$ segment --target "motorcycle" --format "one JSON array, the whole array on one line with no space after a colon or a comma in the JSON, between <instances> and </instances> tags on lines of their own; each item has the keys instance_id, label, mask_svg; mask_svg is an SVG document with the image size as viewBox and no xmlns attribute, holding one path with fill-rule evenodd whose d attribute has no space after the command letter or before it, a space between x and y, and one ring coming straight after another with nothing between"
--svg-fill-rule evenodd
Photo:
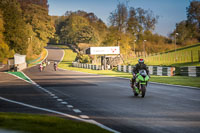
<instances>
[{"instance_id":1,"label":"motorcycle","mask_svg":"<svg viewBox=\"0 0 200 133\"><path fill-rule=\"evenodd\" d=\"M54 70L57 71L57 65L54 65Z\"/></svg>"},{"instance_id":2,"label":"motorcycle","mask_svg":"<svg viewBox=\"0 0 200 133\"><path fill-rule=\"evenodd\" d=\"M43 71L43 67L41 63L39 66L40 73L41 72Z\"/></svg>"},{"instance_id":3,"label":"motorcycle","mask_svg":"<svg viewBox=\"0 0 200 133\"><path fill-rule=\"evenodd\" d=\"M133 90L135 96L141 95L143 98L145 96L146 90L147 85L150 78L146 71L147 70L140 70L139 73L136 74L136 80L134 85Z\"/></svg>"}]
</instances>

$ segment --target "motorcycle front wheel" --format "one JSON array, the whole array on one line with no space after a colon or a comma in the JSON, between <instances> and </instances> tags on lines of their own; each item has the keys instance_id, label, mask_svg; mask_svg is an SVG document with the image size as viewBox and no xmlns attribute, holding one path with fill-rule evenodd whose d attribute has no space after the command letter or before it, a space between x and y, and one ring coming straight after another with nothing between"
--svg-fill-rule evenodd
<instances>
[{"instance_id":1,"label":"motorcycle front wheel","mask_svg":"<svg viewBox=\"0 0 200 133\"><path fill-rule=\"evenodd\" d=\"M146 85L145 84L141 84L142 97L144 97L146 92Z\"/></svg>"}]
</instances>

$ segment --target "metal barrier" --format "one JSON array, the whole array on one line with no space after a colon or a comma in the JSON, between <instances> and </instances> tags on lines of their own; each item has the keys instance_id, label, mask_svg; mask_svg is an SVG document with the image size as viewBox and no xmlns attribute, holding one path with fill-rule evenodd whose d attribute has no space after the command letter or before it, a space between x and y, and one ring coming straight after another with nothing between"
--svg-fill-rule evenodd
<instances>
[{"instance_id":1,"label":"metal barrier","mask_svg":"<svg viewBox=\"0 0 200 133\"><path fill-rule=\"evenodd\" d=\"M148 66L149 71L150 75L154 75L165 76L174 76L174 74L175 68L173 67L167 67L153 66ZM123 65L125 66L118 65L118 66L117 70L121 72L125 72L132 73L132 69L136 66L127 66Z\"/></svg>"},{"instance_id":2,"label":"metal barrier","mask_svg":"<svg viewBox=\"0 0 200 133\"><path fill-rule=\"evenodd\" d=\"M185 76L198 77L200 77L200 67L194 66L191 66L187 67L180 67L180 75Z\"/></svg>"}]
</instances>

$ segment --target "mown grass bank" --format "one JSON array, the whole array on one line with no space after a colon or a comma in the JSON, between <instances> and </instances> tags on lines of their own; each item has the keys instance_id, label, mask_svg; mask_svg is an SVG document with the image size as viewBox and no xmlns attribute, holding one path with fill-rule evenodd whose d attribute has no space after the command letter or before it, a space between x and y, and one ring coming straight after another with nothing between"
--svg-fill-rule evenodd
<instances>
[{"instance_id":1,"label":"mown grass bank","mask_svg":"<svg viewBox=\"0 0 200 133\"><path fill-rule=\"evenodd\" d=\"M94 133L95 130L95 133L109 133L109 131L103 129L95 125L83 122L70 120L57 117L41 115L26 114L14 113L0 113L0 128L2 129L6 129L18 131L22 131L32 133Z\"/></svg>"},{"instance_id":2,"label":"mown grass bank","mask_svg":"<svg viewBox=\"0 0 200 133\"><path fill-rule=\"evenodd\" d=\"M43 50L40 56L38 57L33 58L28 60L27 63L28 61L28 67L30 67L42 62L45 58L47 56L48 52L46 49L43 49Z\"/></svg>"},{"instance_id":3,"label":"mown grass bank","mask_svg":"<svg viewBox=\"0 0 200 133\"><path fill-rule=\"evenodd\" d=\"M70 70L83 72L88 73L104 75L117 77L130 78L132 77L132 75L128 73L120 72L109 70L95 70L79 68L71 67L72 63L75 59L76 57L76 53L75 53L70 49L66 46L62 46L58 45L58 47L63 48L65 52L65 55L62 62L59 65L59 67L65 69ZM195 87L199 87L200 89L200 77L196 77L178 76L169 77L165 76L151 76L150 81L154 82L170 84L179 85L190 86Z\"/></svg>"},{"instance_id":4,"label":"mown grass bank","mask_svg":"<svg viewBox=\"0 0 200 133\"><path fill-rule=\"evenodd\" d=\"M130 59L127 61L129 64L133 64L137 63L138 58L144 58L147 64L150 65L159 65L164 66L162 65L169 66L200 66L200 43L198 44L192 45L177 49L176 51L174 50L169 51L161 53L153 54L154 55L149 55L146 57L141 57Z\"/></svg>"}]
</instances>

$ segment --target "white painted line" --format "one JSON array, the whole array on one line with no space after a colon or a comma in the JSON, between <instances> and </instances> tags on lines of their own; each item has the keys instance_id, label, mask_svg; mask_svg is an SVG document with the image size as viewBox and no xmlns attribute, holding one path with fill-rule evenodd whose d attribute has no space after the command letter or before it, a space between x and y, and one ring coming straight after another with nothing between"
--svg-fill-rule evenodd
<instances>
[{"instance_id":1,"label":"white painted line","mask_svg":"<svg viewBox=\"0 0 200 133\"><path fill-rule=\"evenodd\" d=\"M63 55L60 60L58 64L63 60L65 54L64 49L63 51L62 49Z\"/></svg>"},{"instance_id":2,"label":"white painted line","mask_svg":"<svg viewBox=\"0 0 200 133\"><path fill-rule=\"evenodd\" d=\"M71 105L67 105L68 108L73 108L73 106Z\"/></svg>"},{"instance_id":3,"label":"white painted line","mask_svg":"<svg viewBox=\"0 0 200 133\"><path fill-rule=\"evenodd\" d=\"M56 95L54 94L50 93L52 94L48 94L53 97L54 96Z\"/></svg>"},{"instance_id":4,"label":"white painted line","mask_svg":"<svg viewBox=\"0 0 200 133\"><path fill-rule=\"evenodd\" d=\"M83 112L78 109L74 109L72 110L76 113L80 113Z\"/></svg>"},{"instance_id":5,"label":"white painted line","mask_svg":"<svg viewBox=\"0 0 200 133\"><path fill-rule=\"evenodd\" d=\"M61 104L65 104L65 105L69 103L65 102L61 102Z\"/></svg>"},{"instance_id":6,"label":"white painted line","mask_svg":"<svg viewBox=\"0 0 200 133\"><path fill-rule=\"evenodd\" d=\"M57 99L59 97L55 96L53 98Z\"/></svg>"},{"instance_id":7,"label":"white painted line","mask_svg":"<svg viewBox=\"0 0 200 133\"><path fill-rule=\"evenodd\" d=\"M78 115L82 118L85 119L89 119L89 116L85 115Z\"/></svg>"},{"instance_id":8,"label":"white painted line","mask_svg":"<svg viewBox=\"0 0 200 133\"><path fill-rule=\"evenodd\" d=\"M0 98L1 100L13 103L27 107L35 109L44 111L57 114L71 118L85 122L89 123L94 124L109 131L116 133L120 133L119 132L103 125L93 120L88 120L82 119L78 117L64 113L48 109L35 106L27 104L20 102L16 102L18 101L11 100L1 97Z\"/></svg>"},{"instance_id":9,"label":"white painted line","mask_svg":"<svg viewBox=\"0 0 200 133\"><path fill-rule=\"evenodd\" d=\"M196 89L200 89L200 88L196 87L187 86L177 85L168 84L155 82L149 82L149 83L163 85L171 86L178 87L189 88Z\"/></svg>"},{"instance_id":10,"label":"white painted line","mask_svg":"<svg viewBox=\"0 0 200 133\"><path fill-rule=\"evenodd\" d=\"M57 101L62 102L64 100L60 99L57 99Z\"/></svg>"}]
</instances>

